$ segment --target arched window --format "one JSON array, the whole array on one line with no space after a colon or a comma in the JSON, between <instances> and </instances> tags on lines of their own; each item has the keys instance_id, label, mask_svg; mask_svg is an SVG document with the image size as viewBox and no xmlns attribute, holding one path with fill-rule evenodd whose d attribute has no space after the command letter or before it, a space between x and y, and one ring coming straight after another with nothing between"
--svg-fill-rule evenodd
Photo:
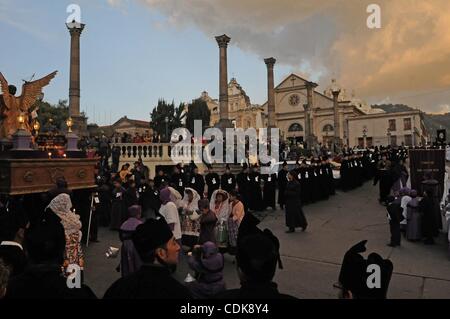
<instances>
[{"instance_id":1,"label":"arched window","mask_svg":"<svg viewBox=\"0 0 450 319\"><path fill-rule=\"evenodd\" d=\"M290 132L298 132L303 131L303 129L302 125L298 123L295 123L291 125L290 126L288 130Z\"/></svg>"},{"instance_id":2,"label":"arched window","mask_svg":"<svg viewBox=\"0 0 450 319\"><path fill-rule=\"evenodd\" d=\"M323 127L323 132L329 132L334 131L334 127L330 124L328 124Z\"/></svg>"}]
</instances>

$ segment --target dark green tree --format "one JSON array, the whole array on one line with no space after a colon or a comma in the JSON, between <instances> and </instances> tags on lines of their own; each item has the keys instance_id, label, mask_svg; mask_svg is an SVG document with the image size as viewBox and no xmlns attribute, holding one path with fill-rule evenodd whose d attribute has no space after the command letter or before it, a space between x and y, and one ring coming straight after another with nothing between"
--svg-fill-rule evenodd
<instances>
[{"instance_id":1,"label":"dark green tree","mask_svg":"<svg viewBox=\"0 0 450 319\"><path fill-rule=\"evenodd\" d=\"M156 134L161 136L164 141L168 141L172 131L177 128L183 127L183 120L187 114L184 111L184 104L180 103L178 107L176 107L174 101L168 103L163 99L159 99L156 107L152 110L151 115L151 127ZM167 128L168 133L166 136L166 129Z\"/></svg>"},{"instance_id":2,"label":"dark green tree","mask_svg":"<svg viewBox=\"0 0 450 319\"><path fill-rule=\"evenodd\" d=\"M186 128L194 135L194 120L201 120L203 125L202 129L209 127L211 114L207 104L204 100L200 99L195 99L192 103L188 105L188 111L186 115Z\"/></svg>"},{"instance_id":3,"label":"dark green tree","mask_svg":"<svg viewBox=\"0 0 450 319\"><path fill-rule=\"evenodd\" d=\"M38 116L38 120L40 123L43 131L47 130L53 127L60 131L66 128L65 122L69 116L69 108L67 104L67 100L61 100L55 105L51 105L50 103L43 101L36 101L36 108Z\"/></svg>"}]
</instances>

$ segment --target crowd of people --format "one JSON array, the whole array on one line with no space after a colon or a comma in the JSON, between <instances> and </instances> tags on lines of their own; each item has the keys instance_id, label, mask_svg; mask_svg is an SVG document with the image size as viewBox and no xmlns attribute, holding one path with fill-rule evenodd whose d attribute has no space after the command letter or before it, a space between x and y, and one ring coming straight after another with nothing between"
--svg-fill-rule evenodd
<instances>
[{"instance_id":1,"label":"crowd of people","mask_svg":"<svg viewBox=\"0 0 450 319\"><path fill-rule=\"evenodd\" d=\"M29 215L10 204L0 203L0 297L11 298L97 298L86 284L77 289L67 288L67 278L75 264L83 274L85 261L82 245L83 238L96 243L98 226L105 226L117 232L122 244L118 269L122 276L106 292L104 299L132 298L293 298L279 292L273 280L277 267L281 268L280 243L270 230L261 230L254 212L280 207L285 210L287 233L293 233L296 228L307 229L308 223L303 211L303 205L327 199L335 194L337 186L346 191L361 186L364 182L371 179L380 184L380 202L386 205L390 221L391 246L399 246L402 230L408 240L424 240L428 244L432 243L439 227L431 191L426 189L420 201L416 191L405 188L409 177L404 164L407 152L403 149L346 150L342 157L333 159L323 156L298 159L292 170L285 161L279 172L260 174L258 167L244 164L236 176L228 165L221 176L210 165L203 175L195 164L175 165L169 175L161 168L152 180L148 169L140 159L132 166L127 164L118 169L110 169L107 160L99 165L97 181L98 186L92 198L93 210L91 225L87 228L86 217L73 210L76 200L63 179L58 179L56 187L45 194L46 207L41 213ZM337 287L342 298L385 298L393 267L392 263L373 253L366 259L360 254L365 251L365 242L360 242L345 254ZM241 283L241 289L228 290L224 278L224 252L235 256ZM363 287L367 278L366 267L371 262L381 266L383 290L369 291ZM181 284L172 276L181 261L186 262L194 274L194 280ZM333 170L340 167L340 178L337 184Z\"/></svg>"}]
</instances>

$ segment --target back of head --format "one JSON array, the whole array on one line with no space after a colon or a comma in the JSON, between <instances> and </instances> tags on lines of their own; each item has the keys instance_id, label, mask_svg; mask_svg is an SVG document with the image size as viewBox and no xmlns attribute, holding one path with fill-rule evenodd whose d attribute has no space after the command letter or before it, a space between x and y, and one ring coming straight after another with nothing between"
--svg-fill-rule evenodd
<instances>
[{"instance_id":1,"label":"back of head","mask_svg":"<svg viewBox=\"0 0 450 319\"><path fill-rule=\"evenodd\" d=\"M133 243L141 259L145 263L153 263L155 259L155 250L160 247L164 246L173 236L172 232L167 224L164 219L160 218L161 219L149 219L144 223L138 226L135 231L132 238Z\"/></svg>"},{"instance_id":2,"label":"back of head","mask_svg":"<svg viewBox=\"0 0 450 319\"><path fill-rule=\"evenodd\" d=\"M263 283L272 281L273 277L274 277L278 260L278 252L274 243L266 236L262 234L255 234L253 235L249 235L242 239L238 246L236 258L237 264L239 268L244 275L244 280L250 282Z\"/></svg>"},{"instance_id":3,"label":"back of head","mask_svg":"<svg viewBox=\"0 0 450 319\"><path fill-rule=\"evenodd\" d=\"M48 216L32 224L25 232L25 247L32 262L36 264L47 263L52 262L58 264L62 264L63 260L66 243L64 229L62 225L52 214L48 214Z\"/></svg>"}]
</instances>

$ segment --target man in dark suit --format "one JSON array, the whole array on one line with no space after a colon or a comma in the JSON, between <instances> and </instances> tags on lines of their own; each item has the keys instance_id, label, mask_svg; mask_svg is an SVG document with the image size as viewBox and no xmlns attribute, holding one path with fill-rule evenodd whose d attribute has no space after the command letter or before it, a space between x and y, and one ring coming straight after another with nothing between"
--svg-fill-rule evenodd
<instances>
[{"instance_id":1,"label":"man in dark suit","mask_svg":"<svg viewBox=\"0 0 450 319\"><path fill-rule=\"evenodd\" d=\"M172 273L178 262L180 247L175 239L171 230L163 218L157 219L149 219L145 223L138 226L133 236L133 243L143 263L140 269L132 274L116 281L106 292L104 299L187 299L191 298L191 294L187 288L172 277Z\"/></svg>"}]
</instances>

